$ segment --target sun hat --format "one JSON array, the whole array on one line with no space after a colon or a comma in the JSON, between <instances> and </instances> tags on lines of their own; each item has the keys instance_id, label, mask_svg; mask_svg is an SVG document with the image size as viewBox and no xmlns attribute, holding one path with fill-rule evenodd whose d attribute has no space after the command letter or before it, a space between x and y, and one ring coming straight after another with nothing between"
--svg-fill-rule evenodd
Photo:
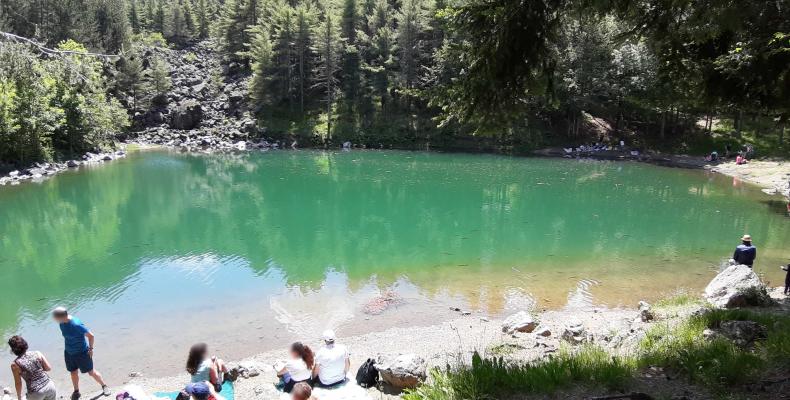
<instances>
[{"instance_id":1,"label":"sun hat","mask_svg":"<svg viewBox=\"0 0 790 400\"><path fill-rule=\"evenodd\" d=\"M741 240L744 241L750 241L748 242L752 241L752 239L750 235L746 234L742 236Z\"/></svg>"},{"instance_id":2,"label":"sun hat","mask_svg":"<svg viewBox=\"0 0 790 400\"><path fill-rule=\"evenodd\" d=\"M208 399L209 395L211 394L210 390L208 386L205 382L197 382L195 383L191 383L187 385L183 391L192 396L193 396L197 399Z\"/></svg>"},{"instance_id":3,"label":"sun hat","mask_svg":"<svg viewBox=\"0 0 790 400\"><path fill-rule=\"evenodd\" d=\"M325 330L322 335L323 340L326 342L334 342L336 338L335 332L333 330L329 329L330 330Z\"/></svg>"}]
</instances>

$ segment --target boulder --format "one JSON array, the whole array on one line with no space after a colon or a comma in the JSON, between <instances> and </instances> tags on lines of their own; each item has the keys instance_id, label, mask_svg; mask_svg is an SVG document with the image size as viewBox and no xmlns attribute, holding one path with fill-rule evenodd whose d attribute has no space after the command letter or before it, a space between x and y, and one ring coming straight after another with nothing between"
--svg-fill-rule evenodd
<instances>
[{"instance_id":1,"label":"boulder","mask_svg":"<svg viewBox=\"0 0 790 400\"><path fill-rule=\"evenodd\" d=\"M200 104L196 100L185 100L179 103L173 110L170 123L170 127L174 129L185 130L190 130L199 126L203 116L203 110Z\"/></svg>"},{"instance_id":2,"label":"boulder","mask_svg":"<svg viewBox=\"0 0 790 400\"><path fill-rule=\"evenodd\" d=\"M532 333L539 324L532 318L530 314L525 311L521 311L506 318L502 324L502 331L511 334L517 332Z\"/></svg>"},{"instance_id":3,"label":"boulder","mask_svg":"<svg viewBox=\"0 0 790 400\"><path fill-rule=\"evenodd\" d=\"M426 377L426 361L415 354L412 353L408 354L402 354L395 357L380 357L375 366L379 372L383 381L397 389L414 388L420 383L425 381Z\"/></svg>"},{"instance_id":4,"label":"boulder","mask_svg":"<svg viewBox=\"0 0 790 400\"><path fill-rule=\"evenodd\" d=\"M716 307L723 308L729 308L749 306L761 306L773 304L767 292L765 287L755 272L750 267L743 265L732 265L720 272L708 285L705 290L704 296L708 302Z\"/></svg>"},{"instance_id":5,"label":"boulder","mask_svg":"<svg viewBox=\"0 0 790 400\"><path fill-rule=\"evenodd\" d=\"M581 322L573 322L566 326L561 337L565 341L571 344L579 344L584 343L587 339L586 330Z\"/></svg>"},{"instance_id":6,"label":"boulder","mask_svg":"<svg viewBox=\"0 0 790 400\"><path fill-rule=\"evenodd\" d=\"M547 327L538 327L535 332L535 335L541 337L548 337L552 335L552 334L551 330Z\"/></svg>"},{"instance_id":7,"label":"boulder","mask_svg":"<svg viewBox=\"0 0 790 400\"><path fill-rule=\"evenodd\" d=\"M79 166L79 163L75 160L70 160L65 164L70 168L75 168Z\"/></svg>"},{"instance_id":8,"label":"boulder","mask_svg":"<svg viewBox=\"0 0 790 400\"><path fill-rule=\"evenodd\" d=\"M639 317L642 322L647 322L652 321L655 317L652 311L650 304L644 301L639 301Z\"/></svg>"},{"instance_id":9,"label":"boulder","mask_svg":"<svg viewBox=\"0 0 790 400\"><path fill-rule=\"evenodd\" d=\"M766 338L767 332L766 327L754 321L722 321L718 330L718 333L734 342L737 345L741 347L747 347L751 345L757 340Z\"/></svg>"}]
</instances>

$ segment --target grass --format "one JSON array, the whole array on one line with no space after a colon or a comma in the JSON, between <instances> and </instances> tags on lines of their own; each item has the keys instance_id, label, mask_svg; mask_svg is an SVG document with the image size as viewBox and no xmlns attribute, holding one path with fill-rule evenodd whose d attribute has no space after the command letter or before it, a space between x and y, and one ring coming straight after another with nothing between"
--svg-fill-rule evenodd
<instances>
[{"instance_id":1,"label":"grass","mask_svg":"<svg viewBox=\"0 0 790 400\"><path fill-rule=\"evenodd\" d=\"M473 354L472 365L455 368L448 367L444 370L432 370L431 375L431 382L405 394L403 399L410 400L424 399L429 400L466 400L498 398L509 393L533 393L548 394L573 384L588 384L613 390L624 389L635 372L635 364L627 359L610 356L605 350L591 346L585 346L574 352L564 350L556 357L546 360L528 364L509 363L500 358L483 358L477 353Z\"/></svg>"},{"instance_id":2,"label":"grass","mask_svg":"<svg viewBox=\"0 0 790 400\"><path fill-rule=\"evenodd\" d=\"M657 365L669 368L692 381L716 390L720 390L753 381L770 369L790 369L790 316L739 310L710 310L709 312L691 317L676 327L661 323L649 331L644 341L640 344L641 350L638 365L642 367ZM718 327L721 322L730 320L745 320L758 322L768 329L767 339L756 344L755 349L742 349L726 339L705 340L701 335L705 329Z\"/></svg>"},{"instance_id":3,"label":"grass","mask_svg":"<svg viewBox=\"0 0 790 400\"><path fill-rule=\"evenodd\" d=\"M612 356L601 348L588 345L573 351L565 349L555 357L526 364L507 362L500 357L484 358L475 352L471 365L432 370L430 381L407 393L403 398L409 400L465 400L501 398L513 394L550 394L573 385L583 385L611 390L627 390L637 371L654 366L663 367L667 372L720 394L725 394L735 387L752 382L772 372L790 371L790 316L770 313L741 310L708 310L707 312L689 317L678 324L657 323L647 333L634 357ZM745 320L758 322L767 328L767 338L756 343L753 349L744 349L723 338L705 340L702 334L705 329L718 327L722 321ZM657 304L667 307L673 307L697 303L695 297L679 294Z\"/></svg>"}]
</instances>

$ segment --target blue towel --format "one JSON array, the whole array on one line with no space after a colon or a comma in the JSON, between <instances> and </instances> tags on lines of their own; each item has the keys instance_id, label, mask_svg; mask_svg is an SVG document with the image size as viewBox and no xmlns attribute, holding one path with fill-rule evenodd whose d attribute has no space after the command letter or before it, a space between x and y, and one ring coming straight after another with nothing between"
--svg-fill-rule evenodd
<instances>
[{"instance_id":1,"label":"blue towel","mask_svg":"<svg viewBox=\"0 0 790 400\"><path fill-rule=\"evenodd\" d=\"M219 394L227 400L234 400L234 390L232 382L227 381L222 384L222 390ZM179 391L174 392L160 392L154 393L154 396L167 398L173 400L175 400L178 395Z\"/></svg>"}]
</instances>

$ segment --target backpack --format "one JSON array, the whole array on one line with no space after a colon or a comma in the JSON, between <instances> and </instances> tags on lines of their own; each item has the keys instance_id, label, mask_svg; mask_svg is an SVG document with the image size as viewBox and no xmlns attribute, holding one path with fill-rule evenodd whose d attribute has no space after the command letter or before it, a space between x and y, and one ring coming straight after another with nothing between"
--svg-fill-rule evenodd
<instances>
[{"instance_id":1,"label":"backpack","mask_svg":"<svg viewBox=\"0 0 790 400\"><path fill-rule=\"evenodd\" d=\"M356 381L358 385L364 388L374 387L379 381L379 376L378 371L375 366L376 360L369 358L366 362L361 365L357 372L356 377Z\"/></svg>"}]
</instances>

